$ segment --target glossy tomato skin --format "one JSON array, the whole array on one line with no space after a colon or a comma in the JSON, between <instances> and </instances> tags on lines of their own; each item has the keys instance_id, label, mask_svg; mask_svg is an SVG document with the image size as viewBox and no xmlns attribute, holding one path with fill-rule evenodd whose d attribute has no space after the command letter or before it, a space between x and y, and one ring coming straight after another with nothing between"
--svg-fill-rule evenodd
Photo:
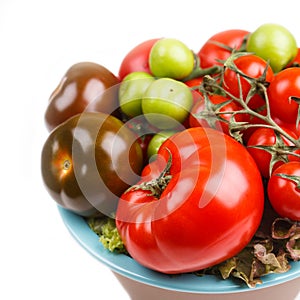
<instances>
[{"instance_id":1,"label":"glossy tomato skin","mask_svg":"<svg viewBox=\"0 0 300 300\"><path fill-rule=\"evenodd\" d=\"M124 77L130 73L139 71L144 72L151 74L150 68L149 65L149 57L152 46L160 39L158 38L153 38L155 39L150 39L143 42L131 49L123 59L120 66L119 71L119 77L122 81Z\"/></svg>"},{"instance_id":2,"label":"glossy tomato skin","mask_svg":"<svg viewBox=\"0 0 300 300\"><path fill-rule=\"evenodd\" d=\"M202 68L208 68L214 65L222 65L222 61L224 62L232 53L232 51L221 46L220 44L222 44L226 47L236 50L240 48L250 32L245 30L239 29L231 29L229 30L223 31L216 34L209 38L201 48L198 53L200 60L200 64Z\"/></svg>"},{"instance_id":3,"label":"glossy tomato skin","mask_svg":"<svg viewBox=\"0 0 300 300\"><path fill-rule=\"evenodd\" d=\"M300 221L300 190L299 186L300 172L300 162L289 162L282 165L276 169L269 180L267 189L268 193L269 200L271 204L274 209L280 216L284 218L288 218L295 221ZM283 178L278 175L280 174L285 174L290 176L294 176L298 177L298 188L296 183L289 179Z\"/></svg>"},{"instance_id":4,"label":"glossy tomato skin","mask_svg":"<svg viewBox=\"0 0 300 300\"><path fill-rule=\"evenodd\" d=\"M285 122L290 123L296 124L297 115L298 117L299 104L291 97L300 98L300 68L296 67L292 67L283 70L276 74L275 78L270 84L268 88L268 94L270 106L271 113L276 117Z\"/></svg>"},{"instance_id":5,"label":"glossy tomato skin","mask_svg":"<svg viewBox=\"0 0 300 300\"><path fill-rule=\"evenodd\" d=\"M84 111L97 111L111 114L117 111L118 106L117 87L119 80L115 75L103 66L92 62L81 62L71 66L64 75L56 89L52 93L50 97L48 106L45 113L45 122L49 132L57 126L65 121L69 118Z\"/></svg>"},{"instance_id":6,"label":"glossy tomato skin","mask_svg":"<svg viewBox=\"0 0 300 300\"><path fill-rule=\"evenodd\" d=\"M42 177L46 188L54 200L61 206L85 217L102 214L107 214L115 209L118 198L127 188L138 180L143 161L142 152L134 134L115 117L102 113L83 113L72 117L54 129L46 140L42 150L41 163Z\"/></svg>"},{"instance_id":7,"label":"glossy tomato skin","mask_svg":"<svg viewBox=\"0 0 300 300\"><path fill-rule=\"evenodd\" d=\"M247 143L248 150L256 162L262 176L266 178L270 178L270 172L269 168L272 157L270 153L262 149L252 148L252 146L274 146L276 143L276 135L273 129L267 128L257 128L251 135ZM282 138L284 145L289 146L294 146L294 144L285 138L283 136ZM288 129L284 129L292 138L297 138L296 134ZM275 169L284 163L283 161L279 161L274 165L273 170ZM290 160L300 160L292 155L288 155L286 158Z\"/></svg>"},{"instance_id":8,"label":"glossy tomato skin","mask_svg":"<svg viewBox=\"0 0 300 300\"><path fill-rule=\"evenodd\" d=\"M264 73L264 72L267 67L267 70L265 78L265 82L268 84L273 80L274 76L272 69L268 66L266 61L259 57L250 53L249 55L240 56L234 60L234 63L239 70L246 75L251 78L256 79L260 78ZM238 97L240 96L240 89L239 84L238 77L235 71L231 70L230 68L226 68L224 73L223 82L223 88L231 93L233 96ZM265 103L261 95L255 94L249 102L249 107L253 109L260 109ZM249 82L244 78L241 75L240 78L243 99L245 100L250 90L251 86Z\"/></svg>"},{"instance_id":9,"label":"glossy tomato skin","mask_svg":"<svg viewBox=\"0 0 300 300\"><path fill-rule=\"evenodd\" d=\"M209 128L205 129L198 127L185 130L174 135L165 141L158 151L159 165L155 167L155 160L143 175L147 181L151 176L151 168L156 175L161 168L162 157L166 162L171 152L172 156L172 165L170 169L171 179L159 198L149 195L149 191L138 189L132 189L122 195L118 207L116 215L116 224L127 249L133 258L146 267L160 272L172 274L196 271L217 264L236 254L248 244L260 224L264 203L264 196L263 187L259 172L252 158L242 145L220 132Z\"/></svg>"},{"instance_id":10,"label":"glossy tomato skin","mask_svg":"<svg viewBox=\"0 0 300 300\"><path fill-rule=\"evenodd\" d=\"M205 127L211 127L218 130L222 131L229 136L229 127L228 122L230 121L232 114L220 114L219 117L215 114L208 118L215 121L211 124L205 119L196 116L205 110L205 102L203 98L194 105L189 116L189 123L190 127L196 127L200 126ZM242 109L236 102L232 101L220 108L219 112L233 112L238 111ZM212 104L218 105L226 102L231 100L221 95L213 94L208 96ZM244 119L242 115L237 114L235 118L236 122L240 122Z\"/></svg>"}]
</instances>

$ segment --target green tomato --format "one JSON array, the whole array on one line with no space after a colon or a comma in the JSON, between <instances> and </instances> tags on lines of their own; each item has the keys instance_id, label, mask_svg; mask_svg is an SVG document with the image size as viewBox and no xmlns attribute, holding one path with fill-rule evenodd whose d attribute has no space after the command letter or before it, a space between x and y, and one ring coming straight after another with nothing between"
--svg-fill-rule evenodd
<instances>
[{"instance_id":1,"label":"green tomato","mask_svg":"<svg viewBox=\"0 0 300 300\"><path fill-rule=\"evenodd\" d=\"M185 44L178 40L169 38L164 38L159 40L155 43L151 49L149 59L149 64L151 72L154 76L159 77L169 77L175 79L182 79L186 77L193 71L194 65L194 57L193 53Z\"/></svg>"},{"instance_id":2,"label":"green tomato","mask_svg":"<svg viewBox=\"0 0 300 300\"><path fill-rule=\"evenodd\" d=\"M133 72L127 75L122 81L120 85L119 92L119 101L121 110L129 117L135 117L142 114L141 100L145 91L148 87L155 79L155 78L148 73L142 72L136 71L138 72Z\"/></svg>"},{"instance_id":3,"label":"green tomato","mask_svg":"<svg viewBox=\"0 0 300 300\"><path fill-rule=\"evenodd\" d=\"M151 83L145 92L142 101L142 110L145 117L148 122L158 128L163 130L170 129L177 127L186 119L192 106L193 100L192 93L188 86L181 82L170 78L160 78Z\"/></svg>"},{"instance_id":4,"label":"green tomato","mask_svg":"<svg viewBox=\"0 0 300 300\"><path fill-rule=\"evenodd\" d=\"M250 35L248 39L246 49L248 52L252 52L269 62L272 70L276 73L283 69L286 65L294 59L297 54L298 49L296 40L292 34L284 27L280 25L276 24L263 24L252 33Z\"/></svg>"},{"instance_id":5,"label":"green tomato","mask_svg":"<svg viewBox=\"0 0 300 300\"><path fill-rule=\"evenodd\" d=\"M156 155L158 151L158 150L165 140L176 133L176 131L168 130L170 131L161 131L155 134L151 139L148 145L147 151L147 155L149 159L154 155Z\"/></svg>"}]
</instances>

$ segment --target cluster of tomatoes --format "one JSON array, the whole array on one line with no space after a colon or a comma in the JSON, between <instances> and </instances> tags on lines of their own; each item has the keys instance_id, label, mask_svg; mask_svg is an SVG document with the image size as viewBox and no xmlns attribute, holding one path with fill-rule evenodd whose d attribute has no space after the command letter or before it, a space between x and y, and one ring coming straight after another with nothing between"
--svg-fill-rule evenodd
<instances>
[{"instance_id":1,"label":"cluster of tomatoes","mask_svg":"<svg viewBox=\"0 0 300 300\"><path fill-rule=\"evenodd\" d=\"M231 257L243 249L250 241L260 224L264 209L265 193L278 215L300 221L300 105L300 73L297 44L291 33L283 27L275 24L265 24L252 33L245 30L227 30L212 36L196 54L179 40L168 38L147 40L133 48L123 59L117 77L104 67L95 63L78 63L69 69L51 96L45 115L46 125L50 132L42 151L42 173L46 188L58 204L84 217L115 215L118 231L130 255L144 266L166 273L178 273L195 271L212 266Z\"/></svg>"}]
</instances>

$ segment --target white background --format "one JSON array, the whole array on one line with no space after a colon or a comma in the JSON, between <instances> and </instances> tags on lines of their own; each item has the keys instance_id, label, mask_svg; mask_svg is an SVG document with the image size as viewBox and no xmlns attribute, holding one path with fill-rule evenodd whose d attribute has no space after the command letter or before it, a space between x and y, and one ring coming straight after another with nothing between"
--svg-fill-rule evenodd
<instances>
[{"instance_id":1,"label":"white background","mask_svg":"<svg viewBox=\"0 0 300 300\"><path fill-rule=\"evenodd\" d=\"M267 22L279 23L290 29L300 43L299 12L296 1L177 1L109 1L93 0L75 1L53 0L49 1L27 0L0 0L0 152L1 193L0 220L0 298L8 300L13 299L113 299L128 300L128 296L113 274L108 269L85 252L72 238L62 223L55 204L44 189L40 174L40 156L41 148L48 134L44 125L44 113L49 96L67 69L73 64L80 61L93 61L103 65L116 74L122 59L129 50L144 40L157 37L172 37L180 39L196 52L211 35L223 30L237 28L253 31L260 25Z\"/></svg>"}]
</instances>

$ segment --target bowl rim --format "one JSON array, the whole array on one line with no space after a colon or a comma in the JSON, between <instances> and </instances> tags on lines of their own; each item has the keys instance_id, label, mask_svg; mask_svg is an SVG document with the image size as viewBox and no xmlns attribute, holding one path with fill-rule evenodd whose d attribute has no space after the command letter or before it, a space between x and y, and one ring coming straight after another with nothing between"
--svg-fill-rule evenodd
<instances>
[{"instance_id":1,"label":"bowl rim","mask_svg":"<svg viewBox=\"0 0 300 300\"><path fill-rule=\"evenodd\" d=\"M300 277L300 262L291 262L291 269L285 273L279 274L268 274L262 278L263 283L258 285L253 290L239 280L229 279L225 280L213 275L197 276L193 274L168 275L157 272L144 267L127 255L121 254L113 253L104 248L99 241L99 237L90 228L84 218L68 210L58 206L59 213L66 227L75 240L91 255L111 270L123 276L139 282L145 284L159 288L181 292L189 293L210 294L224 294L245 292L249 292L264 288L271 287Z\"/></svg>"}]
</instances>

